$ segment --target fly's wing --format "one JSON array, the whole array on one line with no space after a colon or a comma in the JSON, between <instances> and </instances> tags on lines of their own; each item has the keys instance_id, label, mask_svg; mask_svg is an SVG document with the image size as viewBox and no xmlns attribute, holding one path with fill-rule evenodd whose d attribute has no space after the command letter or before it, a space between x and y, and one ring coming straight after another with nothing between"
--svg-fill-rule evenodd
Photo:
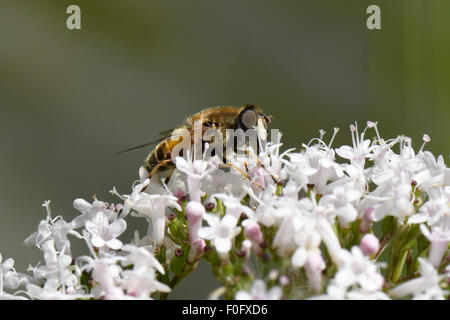
<instances>
[{"instance_id":1,"label":"fly's wing","mask_svg":"<svg viewBox=\"0 0 450 320\"><path fill-rule=\"evenodd\" d=\"M174 139L183 136L180 134L174 134L174 133L176 129L172 129L160 132L161 137L153 141L140 145L131 147L121 151L117 152L118 155L127 152L134 150L140 149L151 145L156 145L162 142L170 139ZM189 127L183 127L186 129L192 134L192 129Z\"/></svg>"},{"instance_id":2,"label":"fly's wing","mask_svg":"<svg viewBox=\"0 0 450 320\"><path fill-rule=\"evenodd\" d=\"M157 144L166 139L167 138L160 138L160 139L147 143L140 145L131 147L124 150L120 151L115 154L119 155L133 150L135 150L146 147L148 146Z\"/></svg>"},{"instance_id":3,"label":"fly's wing","mask_svg":"<svg viewBox=\"0 0 450 320\"><path fill-rule=\"evenodd\" d=\"M153 141L140 145L131 147L121 151L117 152L118 155L124 153L134 150L140 149L151 145L156 145L170 138L171 138L171 134L173 131L173 129L169 130L168 130L160 132L161 137Z\"/></svg>"},{"instance_id":4,"label":"fly's wing","mask_svg":"<svg viewBox=\"0 0 450 320\"><path fill-rule=\"evenodd\" d=\"M159 139L160 141L160 142L166 138L169 138L175 129L174 127L173 129L171 129L163 131L162 131L158 134L163 137Z\"/></svg>"}]
</instances>

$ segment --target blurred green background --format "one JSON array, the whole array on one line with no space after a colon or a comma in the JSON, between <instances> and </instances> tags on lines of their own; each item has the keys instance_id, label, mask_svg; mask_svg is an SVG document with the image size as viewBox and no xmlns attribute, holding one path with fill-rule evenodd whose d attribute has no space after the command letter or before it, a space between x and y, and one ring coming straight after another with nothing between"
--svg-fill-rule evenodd
<instances>
[{"instance_id":1,"label":"blurred green background","mask_svg":"<svg viewBox=\"0 0 450 320\"><path fill-rule=\"evenodd\" d=\"M71 202L78 197L89 199L95 194L104 201L118 201L107 193L115 185L121 193L128 193L149 148L116 156L116 151L156 139L160 131L172 128L189 115L209 106L255 104L274 116L273 127L283 130L285 147L299 146L318 134L318 128L331 132L334 125L341 128L335 145L351 143L348 125L356 119L362 127L366 120L379 121L381 136L388 137L404 134L413 138L415 147L420 148L422 133L428 133L433 139L427 148L436 154L443 154L448 165L450 146L448 123L450 119L450 0L342 1L271 1L253 0L239 1L107 0L66 1L44 0L0 0L0 195L1 199L0 252L4 257L14 257L17 271L24 271L29 264L36 264L41 258L39 251L23 246L23 240L34 231L45 213L41 205L44 200L52 200L55 215L62 214L67 221L76 215ZM217 286L208 267L203 265L173 292L171 298L203 299ZM82 13L82 31L69 31L66 27L66 7L71 4L80 5ZM368 30L366 9L372 3L381 7L382 30ZM143 220L130 218L131 228L143 228Z\"/></svg>"}]
</instances>

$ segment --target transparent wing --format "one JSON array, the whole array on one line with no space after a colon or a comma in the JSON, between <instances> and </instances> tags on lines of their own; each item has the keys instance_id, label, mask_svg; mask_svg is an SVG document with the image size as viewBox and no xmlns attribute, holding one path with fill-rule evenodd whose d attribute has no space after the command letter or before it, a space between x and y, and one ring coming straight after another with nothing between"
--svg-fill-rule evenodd
<instances>
[{"instance_id":1,"label":"transparent wing","mask_svg":"<svg viewBox=\"0 0 450 320\"><path fill-rule=\"evenodd\" d=\"M155 145L171 137L171 133L173 132L173 129L169 130L168 130L160 132L161 137L153 141L140 145L131 147L121 151L117 152L118 155L124 153L134 150L140 149L151 145Z\"/></svg>"}]
</instances>

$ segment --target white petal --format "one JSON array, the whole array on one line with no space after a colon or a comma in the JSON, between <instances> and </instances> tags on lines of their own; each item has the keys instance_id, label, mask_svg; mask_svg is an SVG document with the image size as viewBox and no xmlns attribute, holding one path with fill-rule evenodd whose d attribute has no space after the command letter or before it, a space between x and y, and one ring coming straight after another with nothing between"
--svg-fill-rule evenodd
<instances>
[{"instance_id":1,"label":"white petal","mask_svg":"<svg viewBox=\"0 0 450 320\"><path fill-rule=\"evenodd\" d=\"M92 205L83 199L75 199L73 203L73 207L79 211L83 213L86 212L92 208Z\"/></svg>"},{"instance_id":2,"label":"white petal","mask_svg":"<svg viewBox=\"0 0 450 320\"><path fill-rule=\"evenodd\" d=\"M307 251L303 248L298 248L292 257L292 265L295 267L301 267L305 264L307 257Z\"/></svg>"},{"instance_id":3,"label":"white petal","mask_svg":"<svg viewBox=\"0 0 450 320\"><path fill-rule=\"evenodd\" d=\"M94 234L91 240L92 245L95 247L100 248L104 246L105 245L105 241L100 237L95 235Z\"/></svg>"},{"instance_id":4,"label":"white petal","mask_svg":"<svg viewBox=\"0 0 450 320\"><path fill-rule=\"evenodd\" d=\"M60 267L61 268L65 268L69 266L72 262L72 257L68 255L59 255L58 260L58 264Z\"/></svg>"},{"instance_id":5,"label":"white petal","mask_svg":"<svg viewBox=\"0 0 450 320\"><path fill-rule=\"evenodd\" d=\"M122 243L120 240L116 239L112 239L108 241L107 240L106 244L108 247L114 250L117 250L121 248L123 244Z\"/></svg>"},{"instance_id":6,"label":"white petal","mask_svg":"<svg viewBox=\"0 0 450 320\"><path fill-rule=\"evenodd\" d=\"M430 285L426 278L425 277L421 277L416 279L411 280L399 285L393 289L388 293L394 297L403 297L407 295L411 294L415 292L419 292L429 287Z\"/></svg>"},{"instance_id":7,"label":"white petal","mask_svg":"<svg viewBox=\"0 0 450 320\"><path fill-rule=\"evenodd\" d=\"M225 253L230 251L231 247L231 240L227 238L215 238L214 241L214 245L218 253Z\"/></svg>"},{"instance_id":8,"label":"white petal","mask_svg":"<svg viewBox=\"0 0 450 320\"><path fill-rule=\"evenodd\" d=\"M335 150L337 154L341 157L345 159L352 159L355 152L353 148L349 146L344 145L339 148Z\"/></svg>"},{"instance_id":9,"label":"white petal","mask_svg":"<svg viewBox=\"0 0 450 320\"><path fill-rule=\"evenodd\" d=\"M98 234L99 232L99 228L97 224L91 221L87 221L86 220L85 225L86 230L92 234Z\"/></svg>"},{"instance_id":10,"label":"white petal","mask_svg":"<svg viewBox=\"0 0 450 320\"><path fill-rule=\"evenodd\" d=\"M123 219L118 219L109 225L109 232L110 236L114 238L118 236L123 233L126 229L127 226L125 220Z\"/></svg>"},{"instance_id":11,"label":"white petal","mask_svg":"<svg viewBox=\"0 0 450 320\"><path fill-rule=\"evenodd\" d=\"M198 236L204 239L210 240L213 239L213 238L215 234L215 229L211 227L202 227L198 232Z\"/></svg>"},{"instance_id":12,"label":"white petal","mask_svg":"<svg viewBox=\"0 0 450 320\"><path fill-rule=\"evenodd\" d=\"M203 217L203 219L207 221L207 222L211 227L215 227L219 222L219 217L214 214L204 214Z\"/></svg>"},{"instance_id":13,"label":"white petal","mask_svg":"<svg viewBox=\"0 0 450 320\"><path fill-rule=\"evenodd\" d=\"M240 291L238 291L235 296L235 300L253 300L251 295L247 292L242 290Z\"/></svg>"},{"instance_id":14,"label":"white petal","mask_svg":"<svg viewBox=\"0 0 450 320\"><path fill-rule=\"evenodd\" d=\"M413 224L422 223L426 222L429 218L428 219L428 215L419 213L412 216L408 219L408 223Z\"/></svg>"},{"instance_id":15,"label":"white petal","mask_svg":"<svg viewBox=\"0 0 450 320\"><path fill-rule=\"evenodd\" d=\"M15 273L11 271L8 271L4 276L4 284L7 288L11 289L15 289L19 287L20 282L19 279Z\"/></svg>"}]
</instances>

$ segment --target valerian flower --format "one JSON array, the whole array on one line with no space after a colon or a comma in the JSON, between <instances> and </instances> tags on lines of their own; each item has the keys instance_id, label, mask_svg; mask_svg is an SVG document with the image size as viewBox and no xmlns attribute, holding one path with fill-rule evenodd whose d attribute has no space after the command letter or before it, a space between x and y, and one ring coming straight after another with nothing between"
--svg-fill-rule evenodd
<instances>
[{"instance_id":1,"label":"valerian flower","mask_svg":"<svg viewBox=\"0 0 450 320\"><path fill-rule=\"evenodd\" d=\"M42 206L46 208L47 215L46 219L42 220L39 225L38 230L30 235L24 242L26 245L30 245L34 243L39 248L45 241L49 240L53 240L57 250L65 252L70 255L70 242L68 239L68 235L73 235L77 237L77 238L81 238L81 235L75 230L77 223L71 222L69 223L64 221L62 217L58 216L54 218L51 217L50 201L45 201Z\"/></svg>"},{"instance_id":2,"label":"valerian flower","mask_svg":"<svg viewBox=\"0 0 450 320\"><path fill-rule=\"evenodd\" d=\"M232 242L235 236L240 233L241 227L237 226L238 220L232 215L226 215L221 219L217 216L213 214L205 214L204 218L210 226L208 227L204 227L199 230L199 236L204 239L211 240L215 248L222 259L225 260L228 258L228 253L232 246Z\"/></svg>"},{"instance_id":3,"label":"valerian flower","mask_svg":"<svg viewBox=\"0 0 450 320\"><path fill-rule=\"evenodd\" d=\"M205 159L197 159L193 158L191 153L188 152L187 160L182 157L177 157L175 162L177 169L186 174L187 178L187 187L189 194L191 200L200 202L203 193L200 188L202 179L203 179L212 171L216 169L215 167L210 165Z\"/></svg>"},{"instance_id":4,"label":"valerian flower","mask_svg":"<svg viewBox=\"0 0 450 320\"><path fill-rule=\"evenodd\" d=\"M145 248L139 248L132 245L127 245L122 249L129 253L121 263L123 266L133 265L132 269L125 270L123 273L123 278L121 281L121 285L129 295L135 296L138 299L149 299L151 294L156 291L163 292L170 292L170 287L160 282L156 278L156 274L155 269L162 274L165 273L164 269L155 257Z\"/></svg>"},{"instance_id":5,"label":"valerian flower","mask_svg":"<svg viewBox=\"0 0 450 320\"><path fill-rule=\"evenodd\" d=\"M131 270L124 270L124 278L121 285L126 291L128 294L136 297L136 299L150 299L150 295L154 292L169 292L172 290L168 286L156 280L155 270L151 269L146 270L140 269L135 269Z\"/></svg>"},{"instance_id":6,"label":"valerian flower","mask_svg":"<svg viewBox=\"0 0 450 320\"><path fill-rule=\"evenodd\" d=\"M74 229L85 226L86 221L91 221L96 216L98 212L102 212L108 219L110 221L114 220L118 216L115 212L109 208L105 202L94 200L92 204L83 199L75 199L73 203L74 208L78 210L81 214L73 219L71 223Z\"/></svg>"},{"instance_id":7,"label":"valerian flower","mask_svg":"<svg viewBox=\"0 0 450 320\"><path fill-rule=\"evenodd\" d=\"M200 238L198 233L202 226L203 216L205 214L205 210L204 206L200 203L196 201L190 201L186 206L186 218L188 222L189 233L189 237L190 243Z\"/></svg>"},{"instance_id":8,"label":"valerian flower","mask_svg":"<svg viewBox=\"0 0 450 320\"><path fill-rule=\"evenodd\" d=\"M26 292L32 299L45 300L66 300L87 299L91 297L91 296L82 292L75 291L70 293L61 291L59 288L59 284L57 279L51 279L45 283L42 287L31 283L26 286L27 290Z\"/></svg>"},{"instance_id":9,"label":"valerian flower","mask_svg":"<svg viewBox=\"0 0 450 320\"><path fill-rule=\"evenodd\" d=\"M388 293L394 297L402 298L409 295L413 295L413 299L423 300L426 299L434 299L441 300L445 299L444 295L448 294L448 292L443 290L440 285L441 280L445 279L443 275L439 275L437 271L433 265L425 259L419 258L420 265L420 269L419 271L421 275L420 277L410 280L395 287Z\"/></svg>"},{"instance_id":10,"label":"valerian flower","mask_svg":"<svg viewBox=\"0 0 450 320\"><path fill-rule=\"evenodd\" d=\"M350 127L352 137L352 141L353 145L351 147L346 145L340 147L335 150L338 155L343 158L350 160L350 165L355 167L360 170L365 168L365 160L369 157L373 147L371 147L371 139L364 139L365 132L369 126L364 129L360 136L359 135L357 127L357 124L353 125L353 123Z\"/></svg>"},{"instance_id":11,"label":"valerian flower","mask_svg":"<svg viewBox=\"0 0 450 320\"><path fill-rule=\"evenodd\" d=\"M55 248L54 240L48 240L43 245L44 257L46 264L41 266L29 267L29 270L33 272L35 279L43 279L47 282L51 282L52 283L51 287L61 288L63 293L67 287L75 287L79 282L79 274L76 269L76 266L72 266L72 256L62 253L58 253Z\"/></svg>"},{"instance_id":12,"label":"valerian flower","mask_svg":"<svg viewBox=\"0 0 450 320\"><path fill-rule=\"evenodd\" d=\"M446 225L442 227L438 226L431 227L431 232L424 224L420 224L420 228L424 236L430 241L431 245L428 259L435 268L439 267L442 259L450 241L450 224L446 224Z\"/></svg>"},{"instance_id":13,"label":"valerian flower","mask_svg":"<svg viewBox=\"0 0 450 320\"><path fill-rule=\"evenodd\" d=\"M0 300L12 300L10 299L18 300L22 300L26 298L18 295L14 295L6 293L4 289L13 290L18 288L20 284L21 280L19 276L16 272L14 268L14 261L12 258L8 258L3 261L2 256L0 253Z\"/></svg>"},{"instance_id":14,"label":"valerian flower","mask_svg":"<svg viewBox=\"0 0 450 320\"><path fill-rule=\"evenodd\" d=\"M359 300L366 299L389 299L388 295L381 291L384 282L384 278L379 272L378 267L366 256L362 253L359 247L353 246L350 252L342 248L339 255L341 261L337 272L327 288L327 294L313 297L313 299L330 299L334 300L347 299L355 299Z\"/></svg>"},{"instance_id":15,"label":"valerian flower","mask_svg":"<svg viewBox=\"0 0 450 320\"><path fill-rule=\"evenodd\" d=\"M149 225L149 230L148 235L151 235L156 244L160 244L164 241L166 215L165 214L167 207L172 207L181 210L181 207L178 203L178 199L170 194L166 194L162 195L158 194L149 194L143 191L150 183L150 179L146 179L144 182L137 185L133 188L133 193L129 196L127 196L125 201L124 212L128 213L132 209L138 212L139 216L145 217L151 220L151 225Z\"/></svg>"},{"instance_id":16,"label":"valerian flower","mask_svg":"<svg viewBox=\"0 0 450 320\"><path fill-rule=\"evenodd\" d=\"M163 274L165 273L164 269L157 259L146 249L142 247L137 247L131 244L127 244L121 249L129 254L126 255L124 260L121 262L123 266L132 265L134 269L142 269L146 270L152 268L157 270Z\"/></svg>"},{"instance_id":17,"label":"valerian flower","mask_svg":"<svg viewBox=\"0 0 450 320\"><path fill-rule=\"evenodd\" d=\"M238 221L243 213L244 214L248 217L252 217L254 213L253 210L246 206L241 203L242 199L242 195L241 197L235 197L232 195L221 193L217 193L213 195L214 198L222 200L223 203L226 209L226 214L234 216Z\"/></svg>"},{"instance_id":18,"label":"valerian flower","mask_svg":"<svg viewBox=\"0 0 450 320\"><path fill-rule=\"evenodd\" d=\"M264 281L260 279L258 279L253 282L250 292L244 291L242 290L237 292L235 298L237 300L280 300L282 295L282 291L280 287L275 286L268 290Z\"/></svg>"},{"instance_id":19,"label":"valerian flower","mask_svg":"<svg viewBox=\"0 0 450 320\"><path fill-rule=\"evenodd\" d=\"M92 220L86 222L86 229L91 235L91 242L94 247L100 248L109 248L115 250L120 249L123 245L121 241L116 238L124 232L126 228L126 222L122 219L118 219L110 223L108 219L104 213L100 211L96 215Z\"/></svg>"},{"instance_id":20,"label":"valerian flower","mask_svg":"<svg viewBox=\"0 0 450 320\"><path fill-rule=\"evenodd\" d=\"M408 220L409 223L427 223L429 226L450 225L450 208L448 204L450 203L450 192L446 193L443 188L435 191L430 195L430 199L423 204L420 208L418 213L410 217Z\"/></svg>"}]
</instances>

